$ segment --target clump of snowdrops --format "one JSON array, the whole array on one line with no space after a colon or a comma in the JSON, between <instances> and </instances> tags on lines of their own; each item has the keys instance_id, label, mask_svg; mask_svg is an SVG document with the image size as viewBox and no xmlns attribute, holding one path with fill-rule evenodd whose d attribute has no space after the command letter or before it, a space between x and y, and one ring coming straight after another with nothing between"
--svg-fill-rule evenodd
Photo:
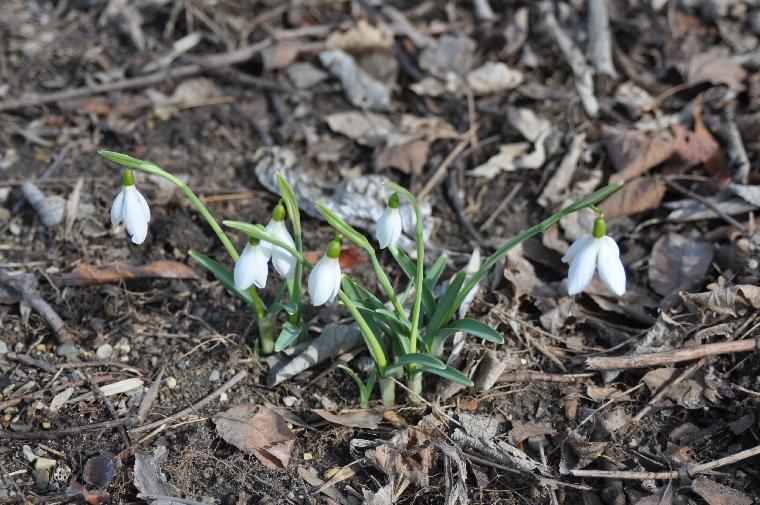
<instances>
[{"instance_id":1,"label":"clump of snowdrops","mask_svg":"<svg viewBox=\"0 0 760 505\"><path fill-rule=\"evenodd\" d=\"M141 244L147 236L150 214L148 204L136 188L134 170L162 177L175 185L188 197L215 232L234 264L234 270L195 250L188 254L209 270L229 290L248 304L258 318L260 351L264 353L281 350L308 336L309 324L302 316L304 267L309 270L307 290L311 303L317 306L339 299L356 321L375 366L365 380L345 364L340 366L358 385L362 406L368 406L375 384L379 382L382 402L389 406L395 404L396 382L405 379L409 402L415 404L420 401L424 374L432 374L466 386L472 386L470 378L442 361L447 338L460 331L497 344L503 343L503 337L494 329L476 319L455 317L459 308L490 269L514 247L526 239L544 231L568 214L588 208L598 213L592 231L572 244L562 260L569 263L568 291L572 296L587 288L596 271L609 290L621 297L627 281L617 245L607 234L604 218L597 205L619 189L622 183L606 186L554 214L508 241L489 257L476 272L469 275L463 270L453 276L440 297L435 297L448 261L445 254L430 262L427 269L422 213L415 197L406 189L391 182L385 183L393 192L376 226L374 239L381 249L388 249L406 278L405 286L397 293L378 259L374 242L324 205L317 204L316 208L337 233L320 260L313 266L303 257L300 213L294 190L280 173L275 175L282 196L266 226L239 221L224 221L226 227L245 234L247 241L240 255L226 233L201 201L183 181L152 163L111 151L100 151L101 155L125 167L122 189L113 203L111 217L114 227L122 221L134 244ZM357 282L341 270L339 259L342 245L347 241L366 251L375 274L377 291ZM415 236L416 256L414 260L397 246L403 230L399 207L402 198L413 207L416 218ZM266 306L258 292L270 281L269 265L270 261L281 280L274 299ZM277 334L278 316L286 314ZM286 221L290 222L292 234L288 231Z\"/></svg>"}]
</instances>

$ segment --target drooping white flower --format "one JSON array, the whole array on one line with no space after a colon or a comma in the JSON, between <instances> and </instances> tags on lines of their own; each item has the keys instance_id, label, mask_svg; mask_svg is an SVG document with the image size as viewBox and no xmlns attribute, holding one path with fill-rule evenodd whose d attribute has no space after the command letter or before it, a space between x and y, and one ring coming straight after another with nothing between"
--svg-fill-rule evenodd
<instances>
[{"instance_id":1,"label":"drooping white flower","mask_svg":"<svg viewBox=\"0 0 760 505\"><path fill-rule=\"evenodd\" d=\"M235 265L234 272L234 279L235 287L239 290L244 290L249 288L252 284L261 289L265 288L268 274L268 258L263 251L259 243L253 240L248 242Z\"/></svg>"},{"instance_id":2,"label":"drooping white flower","mask_svg":"<svg viewBox=\"0 0 760 505\"><path fill-rule=\"evenodd\" d=\"M620 256L619 249L614 239L606 235L606 227L603 217L598 217L594 224L593 234L583 236L572 244L561 261L570 264L567 285L568 295L574 295L584 291L593 278L594 272L598 271L600 278L608 289L618 296L624 296L626 283L626 274Z\"/></svg>"},{"instance_id":3,"label":"drooping white flower","mask_svg":"<svg viewBox=\"0 0 760 505\"><path fill-rule=\"evenodd\" d=\"M271 252L271 256L273 265L279 274L284 278L290 278L295 275L296 259L290 252L279 246L272 244L268 244ZM278 221L273 218L269 223L266 228L269 233L281 241L294 248L295 244L293 239L286 228L283 220ZM264 251L265 256L268 251Z\"/></svg>"},{"instance_id":4,"label":"drooping white flower","mask_svg":"<svg viewBox=\"0 0 760 505\"><path fill-rule=\"evenodd\" d=\"M339 262L340 250L340 241L336 240L329 245L326 253L317 263L311 271L308 280L308 291L314 306L319 306L334 300L338 293L341 287L341 271Z\"/></svg>"},{"instance_id":5,"label":"drooping white flower","mask_svg":"<svg viewBox=\"0 0 760 505\"><path fill-rule=\"evenodd\" d=\"M132 170L125 170L123 177L123 185L122 189L116 197L111 208L111 218L112 226L116 226L123 221L128 233L131 237L133 243L139 245L145 240L150 219L150 211L147 202L140 192L136 188L134 182L134 175Z\"/></svg>"},{"instance_id":6,"label":"drooping white flower","mask_svg":"<svg viewBox=\"0 0 760 505\"><path fill-rule=\"evenodd\" d=\"M375 235L382 249L386 248L397 243L402 233L402 221L400 213L398 209L399 205L398 193L394 193L390 198L387 206L376 224Z\"/></svg>"}]
</instances>

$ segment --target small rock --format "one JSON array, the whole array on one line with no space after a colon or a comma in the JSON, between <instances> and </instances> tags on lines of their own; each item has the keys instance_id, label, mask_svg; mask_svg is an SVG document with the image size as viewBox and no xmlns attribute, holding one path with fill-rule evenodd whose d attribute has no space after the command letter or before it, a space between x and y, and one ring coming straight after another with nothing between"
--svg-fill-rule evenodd
<instances>
[{"instance_id":1,"label":"small rock","mask_svg":"<svg viewBox=\"0 0 760 505\"><path fill-rule=\"evenodd\" d=\"M52 423L48 420L46 420L42 422L41 425L43 429L49 429L52 427Z\"/></svg>"},{"instance_id":2,"label":"small rock","mask_svg":"<svg viewBox=\"0 0 760 505\"><path fill-rule=\"evenodd\" d=\"M113 348L109 343L104 343L97 348L96 353L97 358L101 360L106 360L110 358L113 354Z\"/></svg>"},{"instance_id":3,"label":"small rock","mask_svg":"<svg viewBox=\"0 0 760 505\"><path fill-rule=\"evenodd\" d=\"M4 355L8 353L8 347L6 343L4 341L0 340L0 356Z\"/></svg>"},{"instance_id":4,"label":"small rock","mask_svg":"<svg viewBox=\"0 0 760 505\"><path fill-rule=\"evenodd\" d=\"M29 445L25 445L22 447L22 451L23 455L28 462L34 462L38 457L32 450L30 446Z\"/></svg>"},{"instance_id":5,"label":"small rock","mask_svg":"<svg viewBox=\"0 0 760 505\"><path fill-rule=\"evenodd\" d=\"M303 457L304 461L309 461L313 459L313 455L311 453L307 452L303 454Z\"/></svg>"},{"instance_id":6,"label":"small rock","mask_svg":"<svg viewBox=\"0 0 760 505\"><path fill-rule=\"evenodd\" d=\"M172 376L171 376L166 379L166 384L170 389L174 389L177 387L178 383L177 379Z\"/></svg>"},{"instance_id":7,"label":"small rock","mask_svg":"<svg viewBox=\"0 0 760 505\"><path fill-rule=\"evenodd\" d=\"M47 470L41 470L35 469L32 473L35 485L35 489L37 493L42 494L47 493L49 484L49 474Z\"/></svg>"},{"instance_id":8,"label":"small rock","mask_svg":"<svg viewBox=\"0 0 760 505\"><path fill-rule=\"evenodd\" d=\"M341 469L340 467L334 467L327 469L324 473L324 477L327 481L328 480L338 473Z\"/></svg>"},{"instance_id":9,"label":"small rock","mask_svg":"<svg viewBox=\"0 0 760 505\"><path fill-rule=\"evenodd\" d=\"M220 369L213 369L208 378L209 382L216 382L220 380L221 374L219 370Z\"/></svg>"},{"instance_id":10,"label":"small rock","mask_svg":"<svg viewBox=\"0 0 760 505\"><path fill-rule=\"evenodd\" d=\"M11 430L12 431L16 432L27 433L32 431L32 426L27 424L20 423L16 421L11 421L11 422L9 426Z\"/></svg>"},{"instance_id":11,"label":"small rock","mask_svg":"<svg viewBox=\"0 0 760 505\"><path fill-rule=\"evenodd\" d=\"M68 343L64 343L57 348L56 353L59 356L66 356L74 354L78 354L78 349L72 344Z\"/></svg>"},{"instance_id":12,"label":"small rock","mask_svg":"<svg viewBox=\"0 0 760 505\"><path fill-rule=\"evenodd\" d=\"M297 399L295 396L287 396L283 398L283 404L287 407L291 407L296 403Z\"/></svg>"},{"instance_id":13,"label":"small rock","mask_svg":"<svg viewBox=\"0 0 760 505\"><path fill-rule=\"evenodd\" d=\"M35 469L40 470L48 470L52 468L56 465L57 461L55 460L43 457L38 457L35 461Z\"/></svg>"}]
</instances>

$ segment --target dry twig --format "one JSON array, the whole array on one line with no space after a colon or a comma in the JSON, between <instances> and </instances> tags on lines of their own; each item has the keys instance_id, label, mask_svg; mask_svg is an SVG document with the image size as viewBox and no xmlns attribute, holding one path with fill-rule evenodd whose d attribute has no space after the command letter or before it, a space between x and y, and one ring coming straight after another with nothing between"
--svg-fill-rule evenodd
<instances>
[{"instance_id":1,"label":"dry twig","mask_svg":"<svg viewBox=\"0 0 760 505\"><path fill-rule=\"evenodd\" d=\"M586 360L586 368L590 370L619 370L641 368L693 360L716 355L756 351L760 346L760 340L747 339L743 340L686 347L676 350L631 356L617 357L591 357Z\"/></svg>"}]
</instances>

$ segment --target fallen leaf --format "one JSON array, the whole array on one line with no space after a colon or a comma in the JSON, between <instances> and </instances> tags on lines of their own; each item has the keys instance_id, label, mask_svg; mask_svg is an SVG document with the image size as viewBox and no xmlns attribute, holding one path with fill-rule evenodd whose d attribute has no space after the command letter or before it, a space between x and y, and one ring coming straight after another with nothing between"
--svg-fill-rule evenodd
<instances>
[{"instance_id":1,"label":"fallen leaf","mask_svg":"<svg viewBox=\"0 0 760 505\"><path fill-rule=\"evenodd\" d=\"M387 168L395 168L406 174L417 175L421 175L428 158L428 154L430 146L430 142L423 140L414 140L400 145L389 145L381 149L375 153L374 160L375 170L379 172Z\"/></svg>"},{"instance_id":2,"label":"fallen leaf","mask_svg":"<svg viewBox=\"0 0 760 505\"><path fill-rule=\"evenodd\" d=\"M163 474L157 467L155 459L152 455L138 452L135 453L134 474L134 484L141 496L142 495L177 496L179 492L175 487L167 483L166 477ZM151 505L180 505L187 502L162 499L163 500L146 500Z\"/></svg>"},{"instance_id":3,"label":"fallen leaf","mask_svg":"<svg viewBox=\"0 0 760 505\"><path fill-rule=\"evenodd\" d=\"M737 310L742 307L750 307L756 309L760 309L760 286L743 284L716 289L711 291L700 293L681 293L681 296L688 309L694 312L699 312L703 320L707 313L711 312L719 316L729 315L730 316L737 316Z\"/></svg>"},{"instance_id":4,"label":"fallen leaf","mask_svg":"<svg viewBox=\"0 0 760 505\"><path fill-rule=\"evenodd\" d=\"M83 467L82 477L85 482L99 488L103 488L107 487L122 465L121 460L119 456L108 452L103 452L101 455L89 458Z\"/></svg>"},{"instance_id":5,"label":"fallen leaf","mask_svg":"<svg viewBox=\"0 0 760 505\"><path fill-rule=\"evenodd\" d=\"M504 277L511 285L515 300L518 300L524 296L533 294L539 288L543 285L537 275L533 264L524 258L522 244L519 244L507 252L504 268Z\"/></svg>"},{"instance_id":6,"label":"fallen leaf","mask_svg":"<svg viewBox=\"0 0 760 505\"><path fill-rule=\"evenodd\" d=\"M606 218L613 219L639 213L647 210L659 208L667 189L667 187L663 181L656 177L637 177L625 183L622 187L603 202L600 206L604 213Z\"/></svg>"},{"instance_id":7,"label":"fallen leaf","mask_svg":"<svg viewBox=\"0 0 760 505\"><path fill-rule=\"evenodd\" d=\"M691 57L688 66L686 79L688 84L692 86L706 82L716 85L724 84L734 91L740 91L744 89L743 82L747 75L746 71L743 68L728 57L723 56L716 51L710 51L697 54Z\"/></svg>"},{"instance_id":8,"label":"fallen leaf","mask_svg":"<svg viewBox=\"0 0 760 505\"><path fill-rule=\"evenodd\" d=\"M398 476L407 478L412 482L422 487L426 487L428 483L429 472L432 467L436 453L431 443L432 439L426 426L426 417L416 426L410 427L399 432L386 442L373 449L367 450L364 455L366 461L375 466L389 476Z\"/></svg>"},{"instance_id":9,"label":"fallen leaf","mask_svg":"<svg viewBox=\"0 0 760 505\"><path fill-rule=\"evenodd\" d=\"M614 166L619 171L610 177L611 183L623 180L629 180L656 166L671 157L674 151L673 141L669 139L656 138L652 139L639 131L616 127L606 126L603 130L603 142Z\"/></svg>"},{"instance_id":10,"label":"fallen leaf","mask_svg":"<svg viewBox=\"0 0 760 505\"><path fill-rule=\"evenodd\" d=\"M718 483L704 476L698 476L691 484L692 491L699 495L710 505L751 505L754 501L749 496L737 490Z\"/></svg>"},{"instance_id":11,"label":"fallen leaf","mask_svg":"<svg viewBox=\"0 0 760 505\"><path fill-rule=\"evenodd\" d=\"M547 119L537 116L533 109L508 106L506 110L507 114L507 121L510 126L514 128L526 139L534 143L552 131L551 124Z\"/></svg>"},{"instance_id":12,"label":"fallen leaf","mask_svg":"<svg viewBox=\"0 0 760 505\"><path fill-rule=\"evenodd\" d=\"M453 126L439 117L434 116L430 117L420 117L409 114L403 114L400 123L401 129L407 132L432 141L440 139L457 139L461 136Z\"/></svg>"},{"instance_id":13,"label":"fallen leaf","mask_svg":"<svg viewBox=\"0 0 760 505\"><path fill-rule=\"evenodd\" d=\"M665 396L682 406L688 409L698 409L704 407L703 387L695 379L687 379L667 389ZM656 393L665 385L681 373L681 369L665 367L648 372L642 377L642 381L646 384L652 394Z\"/></svg>"},{"instance_id":14,"label":"fallen leaf","mask_svg":"<svg viewBox=\"0 0 760 505\"><path fill-rule=\"evenodd\" d=\"M334 424L351 427L373 430L377 428L382 420L385 409L381 407L377 407L369 409L345 409L335 414L323 409L312 409L312 412L318 415L324 419Z\"/></svg>"},{"instance_id":15,"label":"fallen leaf","mask_svg":"<svg viewBox=\"0 0 760 505\"><path fill-rule=\"evenodd\" d=\"M476 43L470 38L460 33L456 35L444 34L432 45L424 49L420 55L419 60L420 67L432 75L444 80L450 78L452 74L456 76L464 76L473 65L475 58Z\"/></svg>"},{"instance_id":16,"label":"fallen leaf","mask_svg":"<svg viewBox=\"0 0 760 505\"><path fill-rule=\"evenodd\" d=\"M729 189L745 201L755 206L760 207L760 185L752 185L730 184Z\"/></svg>"},{"instance_id":17,"label":"fallen leaf","mask_svg":"<svg viewBox=\"0 0 760 505\"><path fill-rule=\"evenodd\" d=\"M307 89L312 87L328 78L328 74L310 63L306 62L296 62L289 66L286 71L290 80L297 89Z\"/></svg>"},{"instance_id":18,"label":"fallen leaf","mask_svg":"<svg viewBox=\"0 0 760 505\"><path fill-rule=\"evenodd\" d=\"M57 412L61 407L67 403L69 399L74 395L75 389L70 387L55 395L51 401L49 408L50 412L53 413Z\"/></svg>"},{"instance_id":19,"label":"fallen leaf","mask_svg":"<svg viewBox=\"0 0 760 505\"><path fill-rule=\"evenodd\" d=\"M339 133L357 141L359 144L373 147L382 145L390 134L396 130L395 125L384 115L379 114L366 111L349 111L345 112L339 112L327 115L325 120L332 131Z\"/></svg>"},{"instance_id":20,"label":"fallen leaf","mask_svg":"<svg viewBox=\"0 0 760 505\"><path fill-rule=\"evenodd\" d=\"M387 25L381 22L377 26L373 26L365 20L360 19L357 24L342 32L334 32L329 35L325 43L328 49L337 49L349 51L363 51L373 49L392 49L394 42L394 34L391 28Z\"/></svg>"},{"instance_id":21,"label":"fallen leaf","mask_svg":"<svg viewBox=\"0 0 760 505\"><path fill-rule=\"evenodd\" d=\"M702 161L706 169L715 179L719 187L723 187L730 182L731 178L727 171L726 164L721 152L718 144L702 119L701 108L697 105L693 111L694 123L694 133L697 138L704 139L706 145L713 147L714 151L712 155L704 157Z\"/></svg>"},{"instance_id":22,"label":"fallen leaf","mask_svg":"<svg viewBox=\"0 0 760 505\"><path fill-rule=\"evenodd\" d=\"M249 454L253 454L262 464L273 470L286 468L289 464L291 452L295 444L295 437L285 421L278 413L265 406L248 403L235 406L222 413L216 414L213 418L217 432L226 442Z\"/></svg>"},{"instance_id":23,"label":"fallen leaf","mask_svg":"<svg viewBox=\"0 0 760 505\"><path fill-rule=\"evenodd\" d=\"M264 67L267 70L275 70L285 68L295 61L299 53L301 45L297 40L285 39L274 44L264 49L261 54Z\"/></svg>"},{"instance_id":24,"label":"fallen leaf","mask_svg":"<svg viewBox=\"0 0 760 505\"><path fill-rule=\"evenodd\" d=\"M66 273L52 275L51 278L56 285L63 286L90 286L103 284L116 283L127 280L151 278L186 279L198 279L197 274L189 267L183 263L167 260L160 260L141 266L120 265L112 268L104 269L98 268L86 263L80 263L75 266L73 271Z\"/></svg>"},{"instance_id":25,"label":"fallen leaf","mask_svg":"<svg viewBox=\"0 0 760 505\"><path fill-rule=\"evenodd\" d=\"M384 85L359 67L351 56L340 50L330 50L320 53L320 60L332 75L341 81L346 97L350 103L359 108L364 109L386 111L391 109L390 100L390 90Z\"/></svg>"},{"instance_id":26,"label":"fallen leaf","mask_svg":"<svg viewBox=\"0 0 760 505\"><path fill-rule=\"evenodd\" d=\"M565 443L562 447L562 452L561 469L580 469L584 468L590 464L601 455L609 444L608 442L595 442L587 441L574 431L570 431Z\"/></svg>"},{"instance_id":27,"label":"fallen leaf","mask_svg":"<svg viewBox=\"0 0 760 505\"><path fill-rule=\"evenodd\" d=\"M469 73L466 78L467 84L475 95L486 95L499 93L516 88L523 82L523 73L518 70L509 68L507 65L501 62L488 62Z\"/></svg>"},{"instance_id":28,"label":"fallen leaf","mask_svg":"<svg viewBox=\"0 0 760 505\"><path fill-rule=\"evenodd\" d=\"M515 162L517 157L527 152L531 145L522 141L521 143L514 143L501 146L499 152L490 158L484 163L467 172L467 175L491 179L502 172L509 172L517 170L517 166Z\"/></svg>"},{"instance_id":29,"label":"fallen leaf","mask_svg":"<svg viewBox=\"0 0 760 505\"><path fill-rule=\"evenodd\" d=\"M104 396L111 396L135 390L142 387L144 383L142 379L136 378L133 377L97 387ZM94 393L88 392L68 400L67 403L74 403L94 398Z\"/></svg>"},{"instance_id":30,"label":"fallen leaf","mask_svg":"<svg viewBox=\"0 0 760 505\"><path fill-rule=\"evenodd\" d=\"M367 262L367 255L363 250L352 244L349 245L342 248L339 257L339 264L342 269L350 269ZM325 253L323 249L318 251L307 251L303 252L303 256L310 264L316 264Z\"/></svg>"},{"instance_id":31,"label":"fallen leaf","mask_svg":"<svg viewBox=\"0 0 760 505\"><path fill-rule=\"evenodd\" d=\"M694 166L713 158L718 152L719 147L716 141L712 138L698 135L694 132L688 130L679 124L675 124L671 126L674 134L674 147L675 153L686 163L686 168Z\"/></svg>"},{"instance_id":32,"label":"fallen leaf","mask_svg":"<svg viewBox=\"0 0 760 505\"><path fill-rule=\"evenodd\" d=\"M531 422L524 423L519 421L513 421L512 426L507 436L510 444L517 445L530 437L548 435L552 435L556 433L556 431L551 425L543 423Z\"/></svg>"},{"instance_id":33,"label":"fallen leaf","mask_svg":"<svg viewBox=\"0 0 760 505\"><path fill-rule=\"evenodd\" d=\"M394 500L393 489L393 484L387 484L374 492L367 489L363 489L363 498L362 505L393 505Z\"/></svg>"},{"instance_id":34,"label":"fallen leaf","mask_svg":"<svg viewBox=\"0 0 760 505\"><path fill-rule=\"evenodd\" d=\"M676 290L692 284L703 279L712 261L713 253L713 246L709 243L692 240L674 233L669 233L659 238L653 247L649 261L648 273L650 284L655 291L662 296L666 296Z\"/></svg>"}]
</instances>

